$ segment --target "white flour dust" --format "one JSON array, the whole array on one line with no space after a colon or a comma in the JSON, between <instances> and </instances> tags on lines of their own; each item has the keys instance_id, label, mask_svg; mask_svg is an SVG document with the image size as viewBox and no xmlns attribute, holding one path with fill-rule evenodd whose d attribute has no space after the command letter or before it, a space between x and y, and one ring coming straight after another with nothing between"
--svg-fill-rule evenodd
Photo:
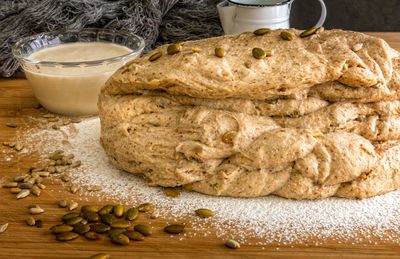
<instances>
[{"instance_id":1,"label":"white flour dust","mask_svg":"<svg viewBox=\"0 0 400 259\"><path fill-rule=\"evenodd\" d=\"M193 221L192 226L199 229L204 227L204 221L214 226L218 236L232 236L239 240L245 239L248 234L260 240L256 245L266 245L270 243L285 245L307 243L310 238L318 240L330 238L340 243L350 240L353 244L360 243L373 243L373 237L383 241L388 241L400 244L399 236L400 230L400 190L383 195L362 200L335 198L311 201L296 201L272 196L256 198L242 198L214 197L193 192L189 193L182 192L180 198L171 198L166 196L159 187L147 187L141 178L119 170L112 166L99 143L100 131L99 118L90 118L63 131L43 130L34 133L25 141L29 147L29 141L42 142L37 145L43 148L48 147L46 154L51 151L62 147L66 152L75 154L76 158L82 161L82 166L69 172L75 183L85 186L97 185L103 187L101 192L88 192L87 195L94 195L113 200L124 201L128 204L136 204L140 202L150 202L161 210L169 215L172 221L187 216ZM216 216L205 220L199 220L192 216L194 210L199 208L207 208L215 211ZM78 130L71 130L74 126ZM65 143L66 138L70 144Z\"/></svg>"}]
</instances>

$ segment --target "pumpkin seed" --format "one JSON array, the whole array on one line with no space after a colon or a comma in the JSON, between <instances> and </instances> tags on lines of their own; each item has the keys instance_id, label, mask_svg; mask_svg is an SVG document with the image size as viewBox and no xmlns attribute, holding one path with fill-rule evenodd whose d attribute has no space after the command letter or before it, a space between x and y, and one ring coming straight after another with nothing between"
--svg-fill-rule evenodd
<instances>
[{"instance_id":1,"label":"pumpkin seed","mask_svg":"<svg viewBox=\"0 0 400 259\"><path fill-rule=\"evenodd\" d=\"M180 44L174 43L176 44L170 44L167 48L167 52L169 55L173 55L181 51L182 47L182 45Z\"/></svg>"},{"instance_id":2,"label":"pumpkin seed","mask_svg":"<svg viewBox=\"0 0 400 259\"><path fill-rule=\"evenodd\" d=\"M197 216L204 218L208 218L214 216L214 211L207 209L201 208L203 209L198 209L194 212L198 215Z\"/></svg>"},{"instance_id":3,"label":"pumpkin seed","mask_svg":"<svg viewBox=\"0 0 400 259\"><path fill-rule=\"evenodd\" d=\"M73 230L74 232L79 234L82 235L90 231L90 226L85 224L79 223L78 223L73 226Z\"/></svg>"},{"instance_id":4,"label":"pumpkin seed","mask_svg":"<svg viewBox=\"0 0 400 259\"><path fill-rule=\"evenodd\" d=\"M139 232L132 230L128 230L122 233L127 236L130 240L139 241L145 240L144 239L144 235Z\"/></svg>"},{"instance_id":5,"label":"pumpkin seed","mask_svg":"<svg viewBox=\"0 0 400 259\"><path fill-rule=\"evenodd\" d=\"M319 28L318 27L314 27L309 29L308 29L302 32L300 35L301 38L307 37L313 35L311 34L315 34Z\"/></svg>"},{"instance_id":6,"label":"pumpkin seed","mask_svg":"<svg viewBox=\"0 0 400 259\"><path fill-rule=\"evenodd\" d=\"M128 237L123 234L120 234L116 235L111 235L110 238L112 242L117 244L124 245L128 245L130 241Z\"/></svg>"},{"instance_id":7,"label":"pumpkin seed","mask_svg":"<svg viewBox=\"0 0 400 259\"><path fill-rule=\"evenodd\" d=\"M114 207L113 212L116 217L121 217L123 215L124 211L124 206L120 204L119 204L115 206Z\"/></svg>"},{"instance_id":8,"label":"pumpkin seed","mask_svg":"<svg viewBox=\"0 0 400 259\"><path fill-rule=\"evenodd\" d=\"M134 226L134 230L140 233L145 236L148 236L152 234L152 231L151 227L150 227L146 225L140 224L138 224Z\"/></svg>"},{"instance_id":9,"label":"pumpkin seed","mask_svg":"<svg viewBox=\"0 0 400 259\"><path fill-rule=\"evenodd\" d=\"M0 225L0 233L1 233L5 232L8 227L8 223L4 223L6 224Z\"/></svg>"},{"instance_id":10,"label":"pumpkin seed","mask_svg":"<svg viewBox=\"0 0 400 259\"><path fill-rule=\"evenodd\" d=\"M10 183L3 184L2 187L5 188L14 188L18 186L18 183L16 182L8 182Z\"/></svg>"},{"instance_id":11,"label":"pumpkin seed","mask_svg":"<svg viewBox=\"0 0 400 259\"><path fill-rule=\"evenodd\" d=\"M191 48L192 52L196 53L201 52L201 49L197 48L192 48L192 50Z\"/></svg>"},{"instance_id":12,"label":"pumpkin seed","mask_svg":"<svg viewBox=\"0 0 400 259\"><path fill-rule=\"evenodd\" d=\"M81 211L84 213L85 212L92 212L96 213L100 210L95 206L89 205L85 205L81 207Z\"/></svg>"},{"instance_id":13,"label":"pumpkin seed","mask_svg":"<svg viewBox=\"0 0 400 259\"><path fill-rule=\"evenodd\" d=\"M174 234L178 234L184 231L184 228L185 226L181 224L171 224L173 225L169 225L164 228L164 231L168 233Z\"/></svg>"},{"instance_id":14,"label":"pumpkin seed","mask_svg":"<svg viewBox=\"0 0 400 259\"><path fill-rule=\"evenodd\" d=\"M58 206L61 208L66 208L67 206L67 202L64 200L59 200L58 202Z\"/></svg>"},{"instance_id":15,"label":"pumpkin seed","mask_svg":"<svg viewBox=\"0 0 400 259\"><path fill-rule=\"evenodd\" d=\"M70 192L74 194L78 191L79 187L75 184L74 184L70 186Z\"/></svg>"},{"instance_id":16,"label":"pumpkin seed","mask_svg":"<svg viewBox=\"0 0 400 259\"><path fill-rule=\"evenodd\" d=\"M38 186L34 185L31 190L32 194L36 196L40 196L41 192L40 188Z\"/></svg>"},{"instance_id":17,"label":"pumpkin seed","mask_svg":"<svg viewBox=\"0 0 400 259\"><path fill-rule=\"evenodd\" d=\"M253 33L256 35L263 35L271 33L271 29L267 28L262 28L255 30Z\"/></svg>"},{"instance_id":18,"label":"pumpkin seed","mask_svg":"<svg viewBox=\"0 0 400 259\"><path fill-rule=\"evenodd\" d=\"M90 259L109 259L110 257L110 255L106 253L100 253L93 255L88 258Z\"/></svg>"},{"instance_id":19,"label":"pumpkin seed","mask_svg":"<svg viewBox=\"0 0 400 259\"><path fill-rule=\"evenodd\" d=\"M38 219L40 220L36 220L35 225L37 228L42 228L43 223L42 220Z\"/></svg>"},{"instance_id":20,"label":"pumpkin seed","mask_svg":"<svg viewBox=\"0 0 400 259\"><path fill-rule=\"evenodd\" d=\"M114 228L110 230L109 230L107 234L108 234L108 236L120 234L124 233L126 230L127 229L118 228Z\"/></svg>"},{"instance_id":21,"label":"pumpkin seed","mask_svg":"<svg viewBox=\"0 0 400 259\"><path fill-rule=\"evenodd\" d=\"M118 220L116 218L113 214L104 214L100 216L103 223L108 224L106 225L110 225L115 222L114 221Z\"/></svg>"},{"instance_id":22,"label":"pumpkin seed","mask_svg":"<svg viewBox=\"0 0 400 259\"><path fill-rule=\"evenodd\" d=\"M240 248L240 244L237 241L230 239L225 242L225 246L232 249L236 249Z\"/></svg>"},{"instance_id":23,"label":"pumpkin seed","mask_svg":"<svg viewBox=\"0 0 400 259\"><path fill-rule=\"evenodd\" d=\"M74 229L73 226L69 225L61 224L57 225L56 225L50 228L50 229L52 232L52 233L56 234L65 232L69 232L73 230Z\"/></svg>"},{"instance_id":24,"label":"pumpkin seed","mask_svg":"<svg viewBox=\"0 0 400 259\"><path fill-rule=\"evenodd\" d=\"M15 150L17 151L21 151L24 147L22 143L20 142L16 142L15 146L14 147Z\"/></svg>"},{"instance_id":25,"label":"pumpkin seed","mask_svg":"<svg viewBox=\"0 0 400 259\"><path fill-rule=\"evenodd\" d=\"M83 219L83 218L79 216L77 217L71 218L67 220L63 221L66 223L64 224L70 225L71 225L71 226L81 222Z\"/></svg>"},{"instance_id":26,"label":"pumpkin seed","mask_svg":"<svg viewBox=\"0 0 400 259\"><path fill-rule=\"evenodd\" d=\"M179 197L180 195L180 194L179 190L178 190L174 188L166 187L168 188L164 188L163 190L166 195L172 197Z\"/></svg>"},{"instance_id":27,"label":"pumpkin seed","mask_svg":"<svg viewBox=\"0 0 400 259\"><path fill-rule=\"evenodd\" d=\"M154 210L150 216L151 219L155 219L159 217L160 214L159 210Z\"/></svg>"},{"instance_id":28,"label":"pumpkin seed","mask_svg":"<svg viewBox=\"0 0 400 259\"><path fill-rule=\"evenodd\" d=\"M6 126L11 128L15 128L18 126L14 123L6 123Z\"/></svg>"},{"instance_id":29,"label":"pumpkin seed","mask_svg":"<svg viewBox=\"0 0 400 259\"><path fill-rule=\"evenodd\" d=\"M68 207L68 208L70 211L76 209L78 207L78 203L74 201L71 201Z\"/></svg>"},{"instance_id":30,"label":"pumpkin seed","mask_svg":"<svg viewBox=\"0 0 400 259\"><path fill-rule=\"evenodd\" d=\"M281 38L285 40L289 41L293 40L293 36L290 32L284 31L283 30L280 34Z\"/></svg>"},{"instance_id":31,"label":"pumpkin seed","mask_svg":"<svg viewBox=\"0 0 400 259\"><path fill-rule=\"evenodd\" d=\"M56 240L61 241L69 241L75 239L79 237L79 234L72 232L62 232L64 233L60 233L56 235Z\"/></svg>"},{"instance_id":32,"label":"pumpkin seed","mask_svg":"<svg viewBox=\"0 0 400 259\"><path fill-rule=\"evenodd\" d=\"M262 59L266 57L266 53L263 49L259 48L253 48L252 50L252 54L254 58L258 59Z\"/></svg>"},{"instance_id":33,"label":"pumpkin seed","mask_svg":"<svg viewBox=\"0 0 400 259\"><path fill-rule=\"evenodd\" d=\"M137 207L139 212L146 212L150 210L151 208L151 207L150 203L144 203L142 204Z\"/></svg>"},{"instance_id":34,"label":"pumpkin seed","mask_svg":"<svg viewBox=\"0 0 400 259\"><path fill-rule=\"evenodd\" d=\"M215 48L215 56L219 57L220 58L224 57L225 55L225 50L221 48Z\"/></svg>"},{"instance_id":35,"label":"pumpkin seed","mask_svg":"<svg viewBox=\"0 0 400 259\"><path fill-rule=\"evenodd\" d=\"M130 226L130 222L126 220L117 220L113 222L110 226L113 228L129 228Z\"/></svg>"},{"instance_id":36,"label":"pumpkin seed","mask_svg":"<svg viewBox=\"0 0 400 259\"><path fill-rule=\"evenodd\" d=\"M125 214L125 218L130 221L134 220L138 217L139 213L139 210L136 208L131 208L127 210Z\"/></svg>"},{"instance_id":37,"label":"pumpkin seed","mask_svg":"<svg viewBox=\"0 0 400 259\"><path fill-rule=\"evenodd\" d=\"M61 217L63 218L60 218L64 221L68 220L72 218L74 218L80 216L80 213L76 212L70 212L72 213L68 213Z\"/></svg>"},{"instance_id":38,"label":"pumpkin seed","mask_svg":"<svg viewBox=\"0 0 400 259\"><path fill-rule=\"evenodd\" d=\"M17 194L23 190L19 188L11 188L10 191L12 194Z\"/></svg>"},{"instance_id":39,"label":"pumpkin seed","mask_svg":"<svg viewBox=\"0 0 400 259\"><path fill-rule=\"evenodd\" d=\"M224 133L221 138L222 142L223 142L227 144L232 144L235 136L237 135L237 132L235 131L228 131Z\"/></svg>"},{"instance_id":40,"label":"pumpkin seed","mask_svg":"<svg viewBox=\"0 0 400 259\"><path fill-rule=\"evenodd\" d=\"M84 218L85 218L90 222L96 222L100 220L100 219L99 215L95 212L91 211L85 211L83 214Z\"/></svg>"},{"instance_id":41,"label":"pumpkin seed","mask_svg":"<svg viewBox=\"0 0 400 259\"><path fill-rule=\"evenodd\" d=\"M182 190L187 191L185 192L189 192L193 190L193 183L188 183L190 184L186 184L182 186Z\"/></svg>"},{"instance_id":42,"label":"pumpkin seed","mask_svg":"<svg viewBox=\"0 0 400 259\"><path fill-rule=\"evenodd\" d=\"M102 207L98 212L99 215L102 215L111 213L113 211L114 207L113 205L106 205Z\"/></svg>"},{"instance_id":43,"label":"pumpkin seed","mask_svg":"<svg viewBox=\"0 0 400 259\"><path fill-rule=\"evenodd\" d=\"M35 220L32 216L29 216L26 220L27 225L32 226L34 226L36 221Z\"/></svg>"},{"instance_id":44,"label":"pumpkin seed","mask_svg":"<svg viewBox=\"0 0 400 259\"><path fill-rule=\"evenodd\" d=\"M81 161L79 160L77 161L75 161L75 162L71 164L71 168L75 168L80 166L81 165Z\"/></svg>"},{"instance_id":45,"label":"pumpkin seed","mask_svg":"<svg viewBox=\"0 0 400 259\"><path fill-rule=\"evenodd\" d=\"M110 226L106 225L102 223L98 223L90 225L90 230L98 233L104 233L110 230L111 229Z\"/></svg>"},{"instance_id":46,"label":"pumpkin seed","mask_svg":"<svg viewBox=\"0 0 400 259\"><path fill-rule=\"evenodd\" d=\"M18 193L16 197L17 199L21 199L27 197L29 194L30 196L30 191L29 189L25 189L23 190Z\"/></svg>"},{"instance_id":47,"label":"pumpkin seed","mask_svg":"<svg viewBox=\"0 0 400 259\"><path fill-rule=\"evenodd\" d=\"M158 59L162 56L162 52L156 52L156 53L152 55L149 57L149 61L152 62Z\"/></svg>"},{"instance_id":48,"label":"pumpkin seed","mask_svg":"<svg viewBox=\"0 0 400 259\"><path fill-rule=\"evenodd\" d=\"M89 231L91 232L88 232L84 234L85 238L87 238L89 240L96 240L100 239L100 235L95 232Z\"/></svg>"}]
</instances>

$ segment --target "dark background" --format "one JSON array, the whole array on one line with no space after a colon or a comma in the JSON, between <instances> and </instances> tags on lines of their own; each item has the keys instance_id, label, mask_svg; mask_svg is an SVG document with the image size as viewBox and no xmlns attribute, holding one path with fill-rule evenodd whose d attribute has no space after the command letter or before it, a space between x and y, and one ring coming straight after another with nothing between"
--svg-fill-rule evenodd
<instances>
[{"instance_id":1,"label":"dark background","mask_svg":"<svg viewBox=\"0 0 400 259\"><path fill-rule=\"evenodd\" d=\"M326 29L338 28L361 31L400 31L400 0L325 0L328 14L324 26ZM320 5L318 0L296 0L293 4L291 16L291 26L299 29L303 29L311 27L318 21L320 14Z\"/></svg>"}]
</instances>

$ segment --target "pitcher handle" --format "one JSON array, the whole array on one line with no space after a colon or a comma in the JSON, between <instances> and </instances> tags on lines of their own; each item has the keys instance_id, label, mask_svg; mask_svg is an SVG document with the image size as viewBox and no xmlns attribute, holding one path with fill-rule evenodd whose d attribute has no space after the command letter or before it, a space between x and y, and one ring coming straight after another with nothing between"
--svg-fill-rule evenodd
<instances>
[{"instance_id":1,"label":"pitcher handle","mask_svg":"<svg viewBox=\"0 0 400 259\"><path fill-rule=\"evenodd\" d=\"M324 23L326 18L327 12L326 6L323 0L317 0L320 2L321 8L321 15L316 25L314 26L317 27L322 27Z\"/></svg>"}]
</instances>

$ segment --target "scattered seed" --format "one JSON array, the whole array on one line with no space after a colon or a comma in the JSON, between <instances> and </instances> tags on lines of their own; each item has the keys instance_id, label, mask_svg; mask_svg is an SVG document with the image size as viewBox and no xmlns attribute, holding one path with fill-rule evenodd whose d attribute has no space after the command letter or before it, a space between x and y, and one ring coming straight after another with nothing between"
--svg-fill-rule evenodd
<instances>
[{"instance_id":1,"label":"scattered seed","mask_svg":"<svg viewBox=\"0 0 400 259\"><path fill-rule=\"evenodd\" d=\"M138 206L138 211L141 212L146 212L150 210L151 208L151 207L150 203L144 203Z\"/></svg>"},{"instance_id":2,"label":"scattered seed","mask_svg":"<svg viewBox=\"0 0 400 259\"><path fill-rule=\"evenodd\" d=\"M315 27L311 28L302 32L300 35L301 38L304 38L312 35L316 33L319 28L320 27Z\"/></svg>"},{"instance_id":3,"label":"scattered seed","mask_svg":"<svg viewBox=\"0 0 400 259\"><path fill-rule=\"evenodd\" d=\"M53 124L52 127L54 130L59 130L60 128L60 126L56 124Z\"/></svg>"},{"instance_id":4,"label":"scattered seed","mask_svg":"<svg viewBox=\"0 0 400 259\"><path fill-rule=\"evenodd\" d=\"M130 222L127 220L117 220L113 222L110 226L113 228L123 228L125 229L130 227Z\"/></svg>"},{"instance_id":5,"label":"scattered seed","mask_svg":"<svg viewBox=\"0 0 400 259\"><path fill-rule=\"evenodd\" d=\"M74 228L73 226L64 224L58 224L60 225L56 225L50 228L50 229L54 235L55 234L66 232L69 232L73 230Z\"/></svg>"},{"instance_id":6,"label":"scattered seed","mask_svg":"<svg viewBox=\"0 0 400 259\"><path fill-rule=\"evenodd\" d=\"M21 192L23 190L19 188L11 188L10 191L12 194L17 194Z\"/></svg>"},{"instance_id":7,"label":"scattered seed","mask_svg":"<svg viewBox=\"0 0 400 259\"><path fill-rule=\"evenodd\" d=\"M74 232L79 234L82 235L90 231L90 226L86 224L78 223L73 226Z\"/></svg>"},{"instance_id":8,"label":"scattered seed","mask_svg":"<svg viewBox=\"0 0 400 259\"><path fill-rule=\"evenodd\" d=\"M173 225L169 225L164 228L164 231L168 233L174 234L178 234L184 231L185 226L181 224L171 224Z\"/></svg>"},{"instance_id":9,"label":"scattered seed","mask_svg":"<svg viewBox=\"0 0 400 259\"><path fill-rule=\"evenodd\" d=\"M78 191L79 187L75 184L74 184L70 186L70 192L74 194L75 193Z\"/></svg>"},{"instance_id":10,"label":"scattered seed","mask_svg":"<svg viewBox=\"0 0 400 259\"><path fill-rule=\"evenodd\" d=\"M240 248L240 244L237 241L230 239L225 242L225 246L232 249L236 249Z\"/></svg>"},{"instance_id":11,"label":"scattered seed","mask_svg":"<svg viewBox=\"0 0 400 259\"><path fill-rule=\"evenodd\" d=\"M16 182L8 182L10 183L3 184L2 187L5 188L14 188L18 186L18 183Z\"/></svg>"},{"instance_id":12,"label":"scattered seed","mask_svg":"<svg viewBox=\"0 0 400 259\"><path fill-rule=\"evenodd\" d=\"M156 52L156 53L152 55L149 57L149 61L152 62L158 59L162 56L162 52Z\"/></svg>"},{"instance_id":13,"label":"scattered seed","mask_svg":"<svg viewBox=\"0 0 400 259\"><path fill-rule=\"evenodd\" d=\"M43 209L38 206L34 207L29 209L30 214L34 215L43 213L44 211Z\"/></svg>"},{"instance_id":14,"label":"scattered seed","mask_svg":"<svg viewBox=\"0 0 400 259\"><path fill-rule=\"evenodd\" d=\"M40 188L36 185L34 185L31 190L32 194L36 196L40 196L41 192Z\"/></svg>"},{"instance_id":15,"label":"scattered seed","mask_svg":"<svg viewBox=\"0 0 400 259\"><path fill-rule=\"evenodd\" d=\"M80 166L81 165L81 161L79 160L74 162L71 164L72 169L73 168L75 168Z\"/></svg>"},{"instance_id":16,"label":"scattered seed","mask_svg":"<svg viewBox=\"0 0 400 259\"><path fill-rule=\"evenodd\" d=\"M58 202L58 206L61 208L66 208L67 206L67 202L64 200L59 200Z\"/></svg>"},{"instance_id":17,"label":"scattered seed","mask_svg":"<svg viewBox=\"0 0 400 259\"><path fill-rule=\"evenodd\" d=\"M136 208L131 208L127 210L125 214L126 219L130 221L134 220L138 217L139 213L139 210Z\"/></svg>"},{"instance_id":18,"label":"scattered seed","mask_svg":"<svg viewBox=\"0 0 400 259\"><path fill-rule=\"evenodd\" d=\"M100 253L93 255L88 258L90 259L109 259L110 257L110 255L106 253Z\"/></svg>"},{"instance_id":19,"label":"scattered seed","mask_svg":"<svg viewBox=\"0 0 400 259\"><path fill-rule=\"evenodd\" d=\"M21 199L26 197L30 195L30 191L29 189L25 189L21 191L17 194L16 198L18 199Z\"/></svg>"},{"instance_id":20,"label":"scattered seed","mask_svg":"<svg viewBox=\"0 0 400 259\"><path fill-rule=\"evenodd\" d=\"M150 216L151 219L155 219L159 217L160 214L159 210L154 210Z\"/></svg>"},{"instance_id":21,"label":"scattered seed","mask_svg":"<svg viewBox=\"0 0 400 259\"><path fill-rule=\"evenodd\" d=\"M226 54L225 55L225 50L221 48L215 48L215 56L219 57L220 58L224 57Z\"/></svg>"},{"instance_id":22,"label":"scattered seed","mask_svg":"<svg viewBox=\"0 0 400 259\"><path fill-rule=\"evenodd\" d=\"M280 34L281 38L285 40L289 41L293 40L293 36L290 32L284 31L283 30Z\"/></svg>"},{"instance_id":23,"label":"scattered seed","mask_svg":"<svg viewBox=\"0 0 400 259\"><path fill-rule=\"evenodd\" d=\"M40 220L36 220L35 225L37 228L42 228L43 224L42 220L38 219Z\"/></svg>"},{"instance_id":24,"label":"scattered seed","mask_svg":"<svg viewBox=\"0 0 400 259\"><path fill-rule=\"evenodd\" d=\"M11 128L15 128L18 126L14 123L6 123L6 126Z\"/></svg>"},{"instance_id":25,"label":"scattered seed","mask_svg":"<svg viewBox=\"0 0 400 259\"><path fill-rule=\"evenodd\" d=\"M26 220L27 225L30 226L34 226L36 222L34 218L31 216L29 216Z\"/></svg>"},{"instance_id":26,"label":"scattered seed","mask_svg":"<svg viewBox=\"0 0 400 259\"><path fill-rule=\"evenodd\" d=\"M67 220L65 220L65 224L73 226L71 225L74 225L80 223L83 219L83 218L79 216L77 217L71 218Z\"/></svg>"},{"instance_id":27,"label":"scattered seed","mask_svg":"<svg viewBox=\"0 0 400 259\"><path fill-rule=\"evenodd\" d=\"M134 226L134 230L140 233L145 236L148 236L152 234L152 228L146 225L140 224L138 224Z\"/></svg>"},{"instance_id":28,"label":"scattered seed","mask_svg":"<svg viewBox=\"0 0 400 259\"><path fill-rule=\"evenodd\" d=\"M88 220L90 222L96 222L100 220L100 219L99 215L95 212L91 211L85 211L83 214L84 218Z\"/></svg>"},{"instance_id":29,"label":"scattered seed","mask_svg":"<svg viewBox=\"0 0 400 259\"><path fill-rule=\"evenodd\" d=\"M197 216L204 218L208 218L214 216L214 211L207 209L201 208L203 209L197 209L195 212Z\"/></svg>"},{"instance_id":30,"label":"scattered seed","mask_svg":"<svg viewBox=\"0 0 400 259\"><path fill-rule=\"evenodd\" d=\"M8 223L4 223L6 224L0 225L0 233L1 233L5 232L8 227Z\"/></svg>"},{"instance_id":31,"label":"scattered seed","mask_svg":"<svg viewBox=\"0 0 400 259\"><path fill-rule=\"evenodd\" d=\"M26 183L21 183L19 186L19 188L24 189L30 189L34 186L32 185L34 184L30 183L24 182Z\"/></svg>"},{"instance_id":32,"label":"scattered seed","mask_svg":"<svg viewBox=\"0 0 400 259\"><path fill-rule=\"evenodd\" d=\"M78 207L78 203L72 200L69 205L68 208L70 211L76 209Z\"/></svg>"},{"instance_id":33,"label":"scattered seed","mask_svg":"<svg viewBox=\"0 0 400 259\"><path fill-rule=\"evenodd\" d=\"M139 241L145 240L144 239L144 235L139 232L132 230L128 230L122 233L127 236L130 240Z\"/></svg>"},{"instance_id":34,"label":"scattered seed","mask_svg":"<svg viewBox=\"0 0 400 259\"><path fill-rule=\"evenodd\" d=\"M110 236L111 241L114 243L122 245L128 245L130 241L128 237L123 234L117 234L119 235L114 235Z\"/></svg>"},{"instance_id":35,"label":"scattered seed","mask_svg":"<svg viewBox=\"0 0 400 259\"><path fill-rule=\"evenodd\" d=\"M66 175L62 175L61 178L62 181L64 182L68 182L72 179L70 177Z\"/></svg>"},{"instance_id":36,"label":"scattered seed","mask_svg":"<svg viewBox=\"0 0 400 259\"><path fill-rule=\"evenodd\" d=\"M110 230L111 229L110 226L106 225L102 223L98 223L90 225L91 232L92 231L99 233L104 233Z\"/></svg>"},{"instance_id":37,"label":"scattered seed","mask_svg":"<svg viewBox=\"0 0 400 259\"><path fill-rule=\"evenodd\" d=\"M64 215L63 215L61 219L64 221L68 220L72 218L74 218L80 216L80 213L76 212L72 212L68 213Z\"/></svg>"},{"instance_id":38,"label":"scattered seed","mask_svg":"<svg viewBox=\"0 0 400 259\"><path fill-rule=\"evenodd\" d=\"M179 190L178 190L174 188L166 187L168 188L164 188L163 190L166 195L172 197L179 197L180 195L180 194Z\"/></svg>"},{"instance_id":39,"label":"scattered seed","mask_svg":"<svg viewBox=\"0 0 400 259\"><path fill-rule=\"evenodd\" d=\"M101 208L98 212L99 215L102 215L111 213L113 211L114 207L113 205L105 205L105 206Z\"/></svg>"},{"instance_id":40,"label":"scattered seed","mask_svg":"<svg viewBox=\"0 0 400 259\"><path fill-rule=\"evenodd\" d=\"M14 147L15 150L17 151L21 151L24 147L22 143L20 142L16 142L15 146Z\"/></svg>"},{"instance_id":41,"label":"scattered seed","mask_svg":"<svg viewBox=\"0 0 400 259\"><path fill-rule=\"evenodd\" d=\"M113 224L116 220L116 217L112 214L103 214L99 217L101 217L102 222L108 225L109 225Z\"/></svg>"},{"instance_id":42,"label":"scattered seed","mask_svg":"<svg viewBox=\"0 0 400 259\"><path fill-rule=\"evenodd\" d=\"M62 124L65 126L65 125L69 125L71 122L71 120L67 119L68 120L63 120Z\"/></svg>"},{"instance_id":43,"label":"scattered seed","mask_svg":"<svg viewBox=\"0 0 400 259\"><path fill-rule=\"evenodd\" d=\"M262 28L255 30L253 33L256 35L263 35L271 33L271 29L267 28Z\"/></svg>"},{"instance_id":44,"label":"scattered seed","mask_svg":"<svg viewBox=\"0 0 400 259\"><path fill-rule=\"evenodd\" d=\"M182 45L180 44L174 43L176 44L170 44L167 48L167 52L169 55L173 55L181 51L182 47Z\"/></svg>"},{"instance_id":45,"label":"scattered seed","mask_svg":"<svg viewBox=\"0 0 400 259\"><path fill-rule=\"evenodd\" d=\"M85 238L87 238L89 240L96 240L100 239L100 235L95 232L90 232L92 231L88 232L84 234Z\"/></svg>"},{"instance_id":46,"label":"scattered seed","mask_svg":"<svg viewBox=\"0 0 400 259\"><path fill-rule=\"evenodd\" d=\"M69 241L75 239L79 237L79 234L72 232L62 232L64 233L60 233L56 235L56 240L61 241Z\"/></svg>"},{"instance_id":47,"label":"scattered seed","mask_svg":"<svg viewBox=\"0 0 400 259\"><path fill-rule=\"evenodd\" d=\"M119 204L115 206L114 207L113 212L116 217L121 217L123 215L124 211L124 206L120 204Z\"/></svg>"},{"instance_id":48,"label":"scattered seed","mask_svg":"<svg viewBox=\"0 0 400 259\"><path fill-rule=\"evenodd\" d=\"M42 188L42 190L46 188L46 186L44 184L40 183L37 184L37 185L41 190Z\"/></svg>"}]
</instances>

